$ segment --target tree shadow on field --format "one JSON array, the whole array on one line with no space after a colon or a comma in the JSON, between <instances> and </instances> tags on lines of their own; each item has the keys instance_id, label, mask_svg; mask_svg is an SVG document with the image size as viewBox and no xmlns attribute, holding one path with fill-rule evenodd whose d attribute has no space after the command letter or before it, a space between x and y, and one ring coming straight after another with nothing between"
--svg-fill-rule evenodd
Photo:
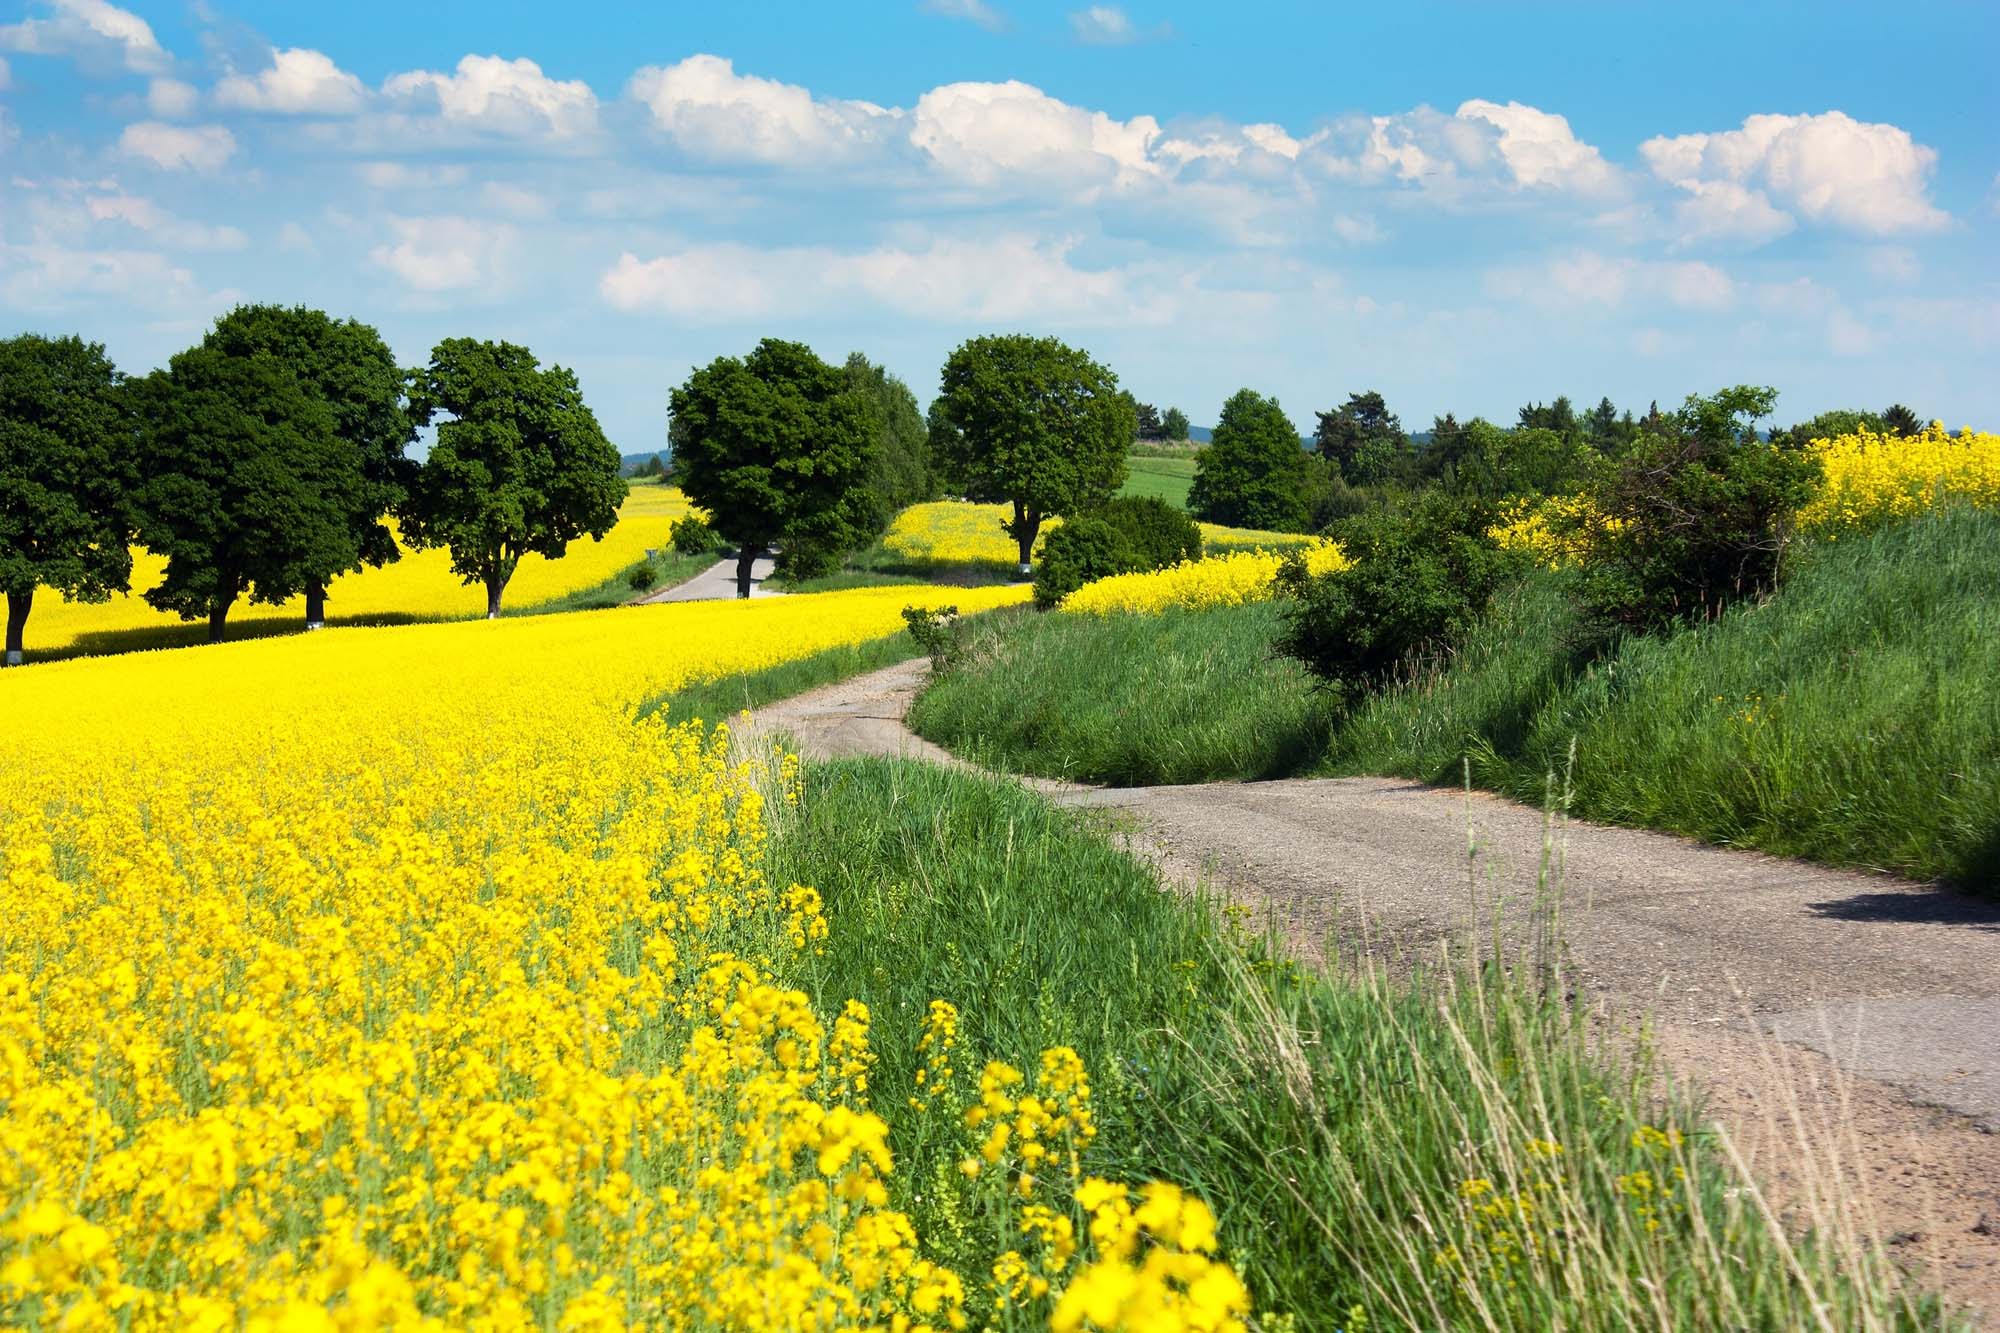
<instances>
[{"instance_id":1,"label":"tree shadow on field","mask_svg":"<svg viewBox=\"0 0 2000 1333\"><path fill-rule=\"evenodd\" d=\"M203 646L209 641L206 622L190 622L182 624L149 626L118 630L89 631L77 635L69 645L55 649L29 649L25 656L29 664L99 656ZM224 643L291 635L306 632L300 615L258 615L228 622ZM328 628L374 627L426 623L440 618L403 613L380 613L350 617L328 617Z\"/></svg>"}]
</instances>

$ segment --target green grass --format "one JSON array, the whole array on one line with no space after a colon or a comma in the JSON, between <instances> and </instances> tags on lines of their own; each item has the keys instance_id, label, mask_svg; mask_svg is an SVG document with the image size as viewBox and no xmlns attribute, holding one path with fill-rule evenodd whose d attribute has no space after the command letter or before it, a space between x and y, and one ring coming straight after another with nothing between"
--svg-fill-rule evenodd
<instances>
[{"instance_id":1,"label":"green grass","mask_svg":"<svg viewBox=\"0 0 2000 1333\"><path fill-rule=\"evenodd\" d=\"M1023 771L1125 782L1187 781L1293 772L1388 774L1454 782L1468 758L1476 784L1538 802L1554 769L1571 774L1575 813L1835 864L1869 867L1993 892L2000 873L2000 514L1955 510L1804 552L1789 584L1765 605L1735 609L1714 624L1665 637L1628 639L1592 662L1571 651L1578 631L1556 575L1537 575L1506 594L1446 669L1386 690L1326 727L1323 748L1305 755L1298 730L1313 723L1295 668L1258 651L1273 611L1255 608L1152 622L1053 615L986 646L963 675L932 688L913 715L924 733L985 762Z\"/></svg>"},{"instance_id":2,"label":"green grass","mask_svg":"<svg viewBox=\"0 0 2000 1333\"><path fill-rule=\"evenodd\" d=\"M1122 785L1146 785L1288 775L1313 763L1325 751L1327 711L1302 669L1269 655L1277 620L1274 606L1263 604L1206 612L1104 618L1056 613L991 619L974 627L965 665L931 685L918 699L909 720L918 733L982 764L1040 775Z\"/></svg>"},{"instance_id":3,"label":"green grass","mask_svg":"<svg viewBox=\"0 0 2000 1333\"><path fill-rule=\"evenodd\" d=\"M1128 476L1119 492L1120 496L1137 496L1158 498L1184 509L1195 472L1195 461L1191 455L1156 457L1135 454L1128 457Z\"/></svg>"},{"instance_id":4,"label":"green grass","mask_svg":"<svg viewBox=\"0 0 2000 1333\"><path fill-rule=\"evenodd\" d=\"M919 651L906 633L900 631L888 637L830 649L756 672L732 675L694 685L673 694L649 701L640 709L641 715L663 710L674 723L697 718L709 724L729 721L739 712L917 657Z\"/></svg>"},{"instance_id":5,"label":"green grass","mask_svg":"<svg viewBox=\"0 0 2000 1333\"><path fill-rule=\"evenodd\" d=\"M1169 1179L1199 1194L1217 1210L1224 1250L1246 1276L1262 1314L1295 1314L1298 1329L1367 1328L1850 1328L1934 1326L1931 1312L1890 1293L1891 1270L1850 1233L1852 1212L1828 1211L1815 1248L1796 1248L1768 1221L1755 1188L1721 1160L1686 1106L1654 1103L1648 1068L1595 1053L1584 1029L1522 976L1437 974L1393 983L1376 974L1323 974L1276 962L1201 902L1170 893L1089 825L1010 783L899 760L808 765L800 806L778 810L767 870L778 881L814 884L823 894L832 932L802 975L823 1014L856 999L868 1006L877 1064L869 1095L891 1128L893 1202L910 1213L931 1254L977 1280L998 1250L1019 1242L996 1226L991 1181L968 1182L956 1168L970 1148L958 1118L982 1061L998 1058L1031 1071L1047 1046L1074 1046L1090 1071L1100 1133L1082 1169L1119 1180ZM910 1107L923 1013L938 998L962 1012L956 1082L927 1112ZM1513 1263L1496 1262L1508 1243L1478 1202L1529 1192L1547 1220L1544 1246ZM1689 1180L1654 1232L1621 1180L1678 1167ZM1673 1149L1635 1143L1643 1125L1683 1134ZM1529 1140L1560 1142L1560 1162L1537 1156Z\"/></svg>"},{"instance_id":6,"label":"green grass","mask_svg":"<svg viewBox=\"0 0 2000 1333\"><path fill-rule=\"evenodd\" d=\"M635 562L597 585L558 597L517 607L502 606L502 617L536 615L599 609L626 604L647 593L671 587L697 575L715 564L720 555L713 553L691 556L666 548L650 561ZM655 581L649 588L641 590L631 587L631 572L644 564L650 564L655 572Z\"/></svg>"}]
</instances>

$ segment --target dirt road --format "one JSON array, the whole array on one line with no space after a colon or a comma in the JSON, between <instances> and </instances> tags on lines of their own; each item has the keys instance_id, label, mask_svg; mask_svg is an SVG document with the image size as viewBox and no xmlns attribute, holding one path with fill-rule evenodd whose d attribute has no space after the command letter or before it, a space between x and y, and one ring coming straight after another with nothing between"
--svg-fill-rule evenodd
<instances>
[{"instance_id":1,"label":"dirt road","mask_svg":"<svg viewBox=\"0 0 2000 1333\"><path fill-rule=\"evenodd\" d=\"M1268 916L1302 954L1392 957L1521 941L1533 927L1538 892L1559 881L1564 963L1577 996L1613 1025L1649 1025L1670 1067L1702 1088L1710 1109L1782 1195L1832 1171L1848 1177L1880 1235L1931 1271L1952 1295L2000 1312L2000 907L1928 886L1723 849L1646 831L1549 820L1540 811L1498 798L1392 779L1354 778L1121 789L1029 781L1061 804L1100 812L1173 881L1209 883ZM890 755L959 762L907 730L902 721L926 668L915 661L778 703L758 712L752 732L789 735L807 756Z\"/></svg>"}]
</instances>

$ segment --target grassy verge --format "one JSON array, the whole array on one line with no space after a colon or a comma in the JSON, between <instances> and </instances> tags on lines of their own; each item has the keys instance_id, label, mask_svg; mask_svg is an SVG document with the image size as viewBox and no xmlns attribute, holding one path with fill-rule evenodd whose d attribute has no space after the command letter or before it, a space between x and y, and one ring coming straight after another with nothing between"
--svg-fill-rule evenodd
<instances>
[{"instance_id":1,"label":"grassy verge","mask_svg":"<svg viewBox=\"0 0 2000 1333\"><path fill-rule=\"evenodd\" d=\"M1070 815L1011 784L902 761L809 765L799 806L782 812L769 853L772 876L819 887L833 928L806 981L824 1013L855 999L867 1005L878 1062L869 1086L874 1106L892 1126L893 1190L935 1256L978 1278L983 1260L1020 1239L983 1233L959 1115L982 1060L1033 1068L1041 1049L1071 1045L1090 1071L1099 1133L1080 1167L1086 1175L1174 1181L1217 1210L1223 1249L1248 1280L1266 1328L1875 1328L1935 1326L1934 1312L1893 1291L1891 1270L1831 1213L1813 1246L1796 1246L1771 1221L1754 1186L1728 1165L1685 1107L1654 1104L1645 1070L1594 1053L1579 1025L1517 977L1436 975L1411 982L1319 975L1273 961L1199 902L1161 891L1150 873ZM962 1016L953 1076L920 1085L922 1019L933 1000L952 1002Z\"/></svg>"},{"instance_id":2,"label":"grassy verge","mask_svg":"<svg viewBox=\"0 0 2000 1333\"><path fill-rule=\"evenodd\" d=\"M1149 456L1135 453L1127 458L1128 474L1119 494L1125 496L1148 496L1160 499L1184 509L1195 472L1195 460L1191 455Z\"/></svg>"},{"instance_id":3,"label":"grassy verge","mask_svg":"<svg viewBox=\"0 0 2000 1333\"><path fill-rule=\"evenodd\" d=\"M900 632L888 637L852 645L844 645L760 671L721 677L644 704L641 715L664 710L671 722L698 719L710 724L729 721L736 713L913 658L920 654L908 635Z\"/></svg>"},{"instance_id":4,"label":"grassy verge","mask_svg":"<svg viewBox=\"0 0 2000 1333\"><path fill-rule=\"evenodd\" d=\"M1277 611L1265 603L1208 612L1106 618L1057 614L991 618L974 628L965 665L928 688L912 711L911 726L926 737L988 766L1048 776L1128 786L1287 775L1314 763L1326 750L1328 713L1302 669L1269 656Z\"/></svg>"},{"instance_id":5,"label":"grassy verge","mask_svg":"<svg viewBox=\"0 0 2000 1333\"><path fill-rule=\"evenodd\" d=\"M713 554L688 556L667 547L650 561L636 562L595 586L578 590L560 597L518 607L503 607L502 616L525 616L599 609L626 604L646 592L673 586L695 576L713 565L720 556ZM630 581L634 570L649 564L654 571L655 581L646 589L635 589Z\"/></svg>"},{"instance_id":6,"label":"grassy verge","mask_svg":"<svg viewBox=\"0 0 2000 1333\"><path fill-rule=\"evenodd\" d=\"M1169 618L1049 616L1010 627L982 647L962 673L931 688L912 715L919 732L995 767L1116 782L1175 782L1301 772L1378 773L1454 782L1468 758L1477 784L1538 801L1550 770L1572 771L1575 813L1831 863L1877 868L1992 891L2000 881L2000 513L1954 510L1805 552L1794 578L1769 602L1665 638L1629 639L1593 662L1572 653L1575 625L1555 575L1536 576L1506 594L1446 669L1389 689L1336 720L1316 716L1296 668L1269 658L1270 606Z\"/></svg>"}]
</instances>

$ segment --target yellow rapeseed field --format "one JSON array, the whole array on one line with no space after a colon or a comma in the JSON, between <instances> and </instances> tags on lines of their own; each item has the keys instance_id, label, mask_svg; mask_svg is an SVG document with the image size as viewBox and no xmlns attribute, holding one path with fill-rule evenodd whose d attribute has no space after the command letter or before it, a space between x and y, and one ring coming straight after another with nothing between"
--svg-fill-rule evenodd
<instances>
[{"instance_id":1,"label":"yellow rapeseed field","mask_svg":"<svg viewBox=\"0 0 2000 1333\"><path fill-rule=\"evenodd\" d=\"M1276 551L1252 550L1206 557L1154 571L1112 576L1083 586L1064 598L1059 608L1066 612L1105 615L1116 613L1156 614L1171 608L1199 610L1270 600L1275 594L1274 579L1283 556ZM1348 561L1336 543L1318 542L1306 552L1307 566L1314 574L1324 574L1348 567Z\"/></svg>"},{"instance_id":2,"label":"yellow rapeseed field","mask_svg":"<svg viewBox=\"0 0 2000 1333\"><path fill-rule=\"evenodd\" d=\"M759 602L692 604L511 620L354 630L28 667L0 678L0 1103L0 1326L167 1329L966 1327L971 1311L1040 1310L1055 1327L1241 1328L1248 1302L1202 1204L1161 1183L1129 1188L1083 1170L1093 1132L1088 1071L1060 1047L1029 1074L992 1062L964 1092L965 1174L1006 1201L1018 1240L981 1273L951 1273L928 1261L887 1189L895 1168L869 1090L869 1014L857 1004L823 1015L792 980L832 928L813 889L764 878L769 805L799 799L792 766L733 757L723 735L634 716L638 701L689 682L893 633L918 589L888 588ZM949 1078L957 1015L939 1003L925 1035L934 1080ZM1021 599L1025 589L949 590L966 612Z\"/></svg>"},{"instance_id":3,"label":"yellow rapeseed field","mask_svg":"<svg viewBox=\"0 0 2000 1333\"><path fill-rule=\"evenodd\" d=\"M635 482L614 526L604 539L575 541L561 560L524 555L506 589L506 606L527 607L596 586L644 558L646 549L669 549L671 523L690 512L691 505L677 488ZM486 594L480 585L466 586L450 569L449 552L442 550L407 552L395 564L341 576L329 586L327 611L331 622L390 616L433 619L484 615ZM99 604L72 603L46 590L37 599L28 629L28 644L34 650L55 651L76 647L85 636L163 629L184 624L178 617L154 610L141 595L159 582L165 562L142 549L135 551L131 591ZM303 598L296 598L280 607L239 603L232 612L232 625L240 631L248 622L273 617L296 623L303 618Z\"/></svg>"},{"instance_id":4,"label":"yellow rapeseed field","mask_svg":"<svg viewBox=\"0 0 2000 1333\"><path fill-rule=\"evenodd\" d=\"M898 515L881 541L887 551L917 566L976 564L1011 570L1018 564L1018 546L1001 526L1012 517L1011 505L946 500L909 506ZM1306 535L1234 528L1202 522L1199 526L1205 547L1217 550L1260 548L1276 549L1307 544L1314 539ZM1062 525L1061 517L1044 520L1035 549L1038 554L1049 532Z\"/></svg>"}]
</instances>

